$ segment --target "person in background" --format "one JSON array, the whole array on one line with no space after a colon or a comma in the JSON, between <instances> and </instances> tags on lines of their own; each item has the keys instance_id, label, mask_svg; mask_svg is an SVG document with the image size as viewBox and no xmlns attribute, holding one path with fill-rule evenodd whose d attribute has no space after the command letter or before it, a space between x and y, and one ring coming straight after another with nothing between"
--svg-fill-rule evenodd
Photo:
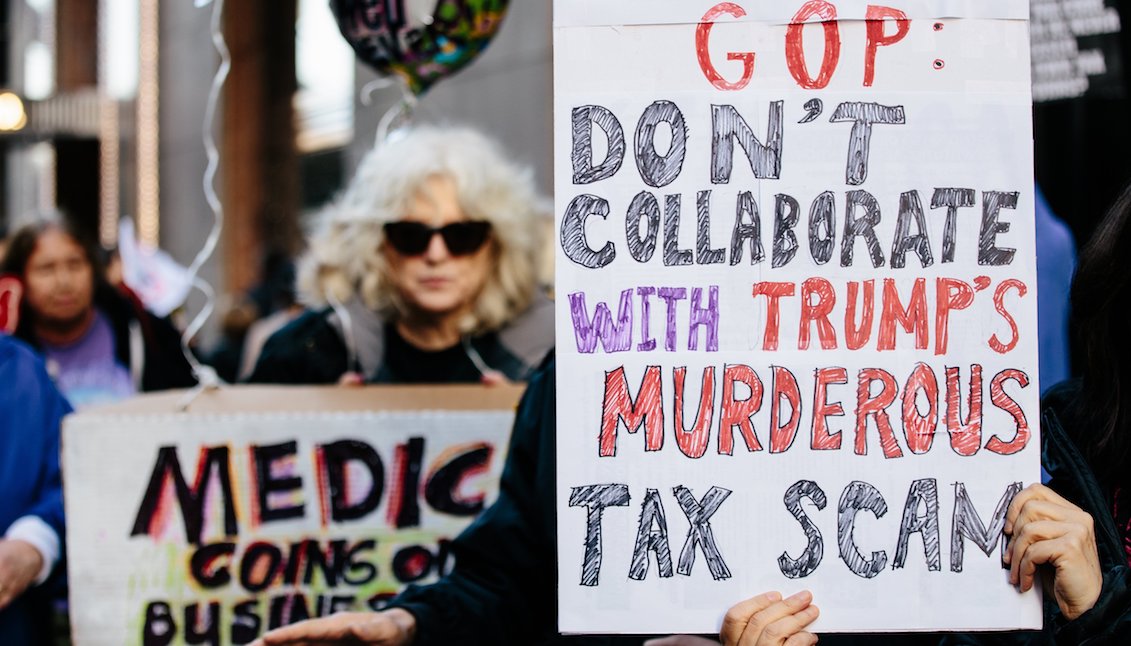
<instances>
[{"instance_id":1,"label":"person in background","mask_svg":"<svg viewBox=\"0 0 1131 646\"><path fill-rule=\"evenodd\" d=\"M135 299L105 282L94 248L63 219L49 219L22 227L13 236L0 272L16 276L24 287L16 336L41 352L58 387L76 408L119 400L140 392L195 386L196 379L181 349L180 335L169 322L151 314Z\"/></svg>"},{"instance_id":2,"label":"person in background","mask_svg":"<svg viewBox=\"0 0 1131 646\"><path fill-rule=\"evenodd\" d=\"M1076 265L1076 246L1071 230L1052 210L1039 187L1037 186L1035 215L1036 231L1039 364L1039 380L1043 391L1071 376L1071 345L1069 339L1069 292Z\"/></svg>"},{"instance_id":3,"label":"person in background","mask_svg":"<svg viewBox=\"0 0 1131 646\"><path fill-rule=\"evenodd\" d=\"M269 338L248 381L275 383L430 383L523 380L554 343L553 306L539 291L536 266L542 228L531 170L511 162L496 144L478 132L457 128L420 127L403 133L368 153L347 189L324 213L325 225L299 266L299 296L312 309Z\"/></svg>"},{"instance_id":4,"label":"person in background","mask_svg":"<svg viewBox=\"0 0 1131 646\"><path fill-rule=\"evenodd\" d=\"M267 340L275 333L302 314L305 309L298 303L295 288L295 274L293 262L287 257L278 253L271 253L265 258L262 274L262 283L250 291L249 296L258 309L259 318L248 328L241 353L238 381L246 381L252 373Z\"/></svg>"},{"instance_id":5,"label":"person in background","mask_svg":"<svg viewBox=\"0 0 1131 646\"><path fill-rule=\"evenodd\" d=\"M256 319L256 309L250 302L240 302L227 309L221 319L221 338L204 357L204 362L213 367L220 379L227 383L235 383L238 377L247 336Z\"/></svg>"},{"instance_id":6,"label":"person in background","mask_svg":"<svg viewBox=\"0 0 1131 646\"><path fill-rule=\"evenodd\" d=\"M102 260L101 265L104 269L103 274L106 282L113 287L118 288L123 287L125 283L123 275L122 259L119 251L116 247L111 249L103 249L101 254Z\"/></svg>"},{"instance_id":7,"label":"person in background","mask_svg":"<svg viewBox=\"0 0 1131 646\"><path fill-rule=\"evenodd\" d=\"M4 258L5 257L9 242L9 230L7 224L0 224L0 263L2 263Z\"/></svg>"},{"instance_id":8,"label":"person in background","mask_svg":"<svg viewBox=\"0 0 1131 646\"><path fill-rule=\"evenodd\" d=\"M0 434L0 523L0 640L7 646L29 646L50 643L50 605L46 595L35 595L32 590L46 581L59 561L63 544L64 518L59 458L60 443L59 432L61 418L72 410L47 375L42 362L30 348L6 335L0 335Z\"/></svg>"}]
</instances>

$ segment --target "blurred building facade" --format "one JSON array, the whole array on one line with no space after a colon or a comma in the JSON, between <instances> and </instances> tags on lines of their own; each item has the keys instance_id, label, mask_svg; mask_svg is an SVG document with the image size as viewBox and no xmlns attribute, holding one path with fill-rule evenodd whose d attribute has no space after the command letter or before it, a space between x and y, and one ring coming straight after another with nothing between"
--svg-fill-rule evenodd
<instances>
[{"instance_id":1,"label":"blurred building facade","mask_svg":"<svg viewBox=\"0 0 1131 646\"><path fill-rule=\"evenodd\" d=\"M39 213L59 209L109 249L116 244L119 217L133 217L142 244L161 246L187 267L206 241L215 221L203 187L208 161L204 139L206 104L221 59L210 32L215 5L197 0L0 0L0 229L11 229ZM373 145L379 120L401 96L392 88L360 95L359 91L378 76L357 62L339 34L326 0L231 0L223 6L222 31L231 54L231 67L220 106L210 126L220 158L214 185L223 207L223 231L218 249L200 273L221 295L220 304L237 301L260 280L265 258L299 254L305 228L312 226L312 214L345 183L359 159ZM548 195L551 184L552 75L549 3L513 3L503 26L483 56L460 74L439 83L419 104L417 120L468 124L484 129L537 169L539 184ZM4 116L22 110L23 122ZM193 298L188 310L199 308L203 299Z\"/></svg>"},{"instance_id":2,"label":"blurred building facade","mask_svg":"<svg viewBox=\"0 0 1131 646\"><path fill-rule=\"evenodd\" d=\"M161 246L187 267L209 237L214 218L202 184L208 164L203 136L206 104L221 59L210 32L215 3L202 0L0 0L0 229L11 228L30 215L59 207L106 246L114 246L120 216L133 216L143 242ZM338 32L327 0L227 0L222 25L233 64L219 110L210 125L220 158L214 185L223 206L224 223L220 246L201 272L222 296L220 305L236 301L260 280L267 258L290 257L301 250L304 231L312 227L312 214L344 184L363 154L373 146L379 121L401 98L396 88L375 89L380 76L356 60ZM1035 109L1035 173L1055 211L1071 225L1081 243L1131 172L1131 97L1131 0L1034 0L1035 51L1057 56L1034 55L1034 79L1059 86L1059 79L1092 85L1073 97L1042 93ZM551 2L511 2L508 16L487 50L465 70L441 81L420 99L415 120L473 125L501 140L507 150L535 168L538 184L547 195L551 193L553 108ZM1088 4L1102 21L1070 21L1069 6Z\"/></svg>"}]
</instances>

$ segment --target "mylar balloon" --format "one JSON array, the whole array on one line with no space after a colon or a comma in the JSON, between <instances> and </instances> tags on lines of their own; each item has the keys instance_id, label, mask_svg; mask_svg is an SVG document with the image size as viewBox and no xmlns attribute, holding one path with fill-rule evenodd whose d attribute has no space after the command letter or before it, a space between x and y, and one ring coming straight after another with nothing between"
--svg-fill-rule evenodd
<instances>
[{"instance_id":1,"label":"mylar balloon","mask_svg":"<svg viewBox=\"0 0 1131 646\"><path fill-rule=\"evenodd\" d=\"M507 8L508 0L329 0L342 33L360 58L384 75L395 74L402 77L413 94L420 95L436 82L453 74L473 60L487 45L499 27Z\"/></svg>"}]
</instances>

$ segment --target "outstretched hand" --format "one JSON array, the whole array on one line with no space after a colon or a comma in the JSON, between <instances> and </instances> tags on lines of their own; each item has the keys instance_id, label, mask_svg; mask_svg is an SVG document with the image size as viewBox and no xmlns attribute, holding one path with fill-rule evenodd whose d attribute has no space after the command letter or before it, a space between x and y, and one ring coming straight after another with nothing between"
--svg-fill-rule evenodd
<instances>
[{"instance_id":1,"label":"outstretched hand","mask_svg":"<svg viewBox=\"0 0 1131 646\"><path fill-rule=\"evenodd\" d=\"M356 612L340 613L327 617L305 621L271 631L251 644L254 646L319 646L335 644L361 644L367 646L406 646L411 643L415 633L416 621L412 614L402 609L396 608L379 612Z\"/></svg>"},{"instance_id":2,"label":"outstretched hand","mask_svg":"<svg viewBox=\"0 0 1131 646\"><path fill-rule=\"evenodd\" d=\"M1044 485L1034 484L1021 491L1013 500L1007 514L1004 530L1011 537L1003 559L1010 568L1010 582L1024 592L1032 588L1039 566L1051 567L1053 576L1051 591L1066 618L1075 619L1094 606L1102 588L1102 578L1092 516Z\"/></svg>"},{"instance_id":3,"label":"outstretched hand","mask_svg":"<svg viewBox=\"0 0 1131 646\"><path fill-rule=\"evenodd\" d=\"M818 639L816 635L805 630L819 615L819 610L812 602L812 594L806 590L784 599L779 592L768 592L735 605L726 614L720 636L721 642L727 646L805 646L816 644Z\"/></svg>"}]
</instances>

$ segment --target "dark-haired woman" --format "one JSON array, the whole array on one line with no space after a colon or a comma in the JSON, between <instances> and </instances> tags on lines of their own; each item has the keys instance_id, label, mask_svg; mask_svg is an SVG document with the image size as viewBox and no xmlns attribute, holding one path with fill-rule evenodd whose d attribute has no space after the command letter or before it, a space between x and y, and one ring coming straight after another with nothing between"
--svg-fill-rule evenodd
<instances>
[{"instance_id":1,"label":"dark-haired woman","mask_svg":"<svg viewBox=\"0 0 1131 646\"><path fill-rule=\"evenodd\" d=\"M69 402L77 408L120 400L136 393L194 386L197 381L182 351L180 335L168 321L151 314L134 296L107 283L93 245L62 218L53 218L26 225L13 235L0 272L19 279L23 291L15 336L34 347L44 357L48 370Z\"/></svg>"},{"instance_id":2,"label":"dark-haired woman","mask_svg":"<svg viewBox=\"0 0 1131 646\"><path fill-rule=\"evenodd\" d=\"M1058 643L1131 643L1131 405L1131 340L1127 336L1131 299L1131 187L1127 188L1106 216L1083 251L1073 284L1072 303L1075 331L1082 354L1081 378L1059 384L1044 397L1042 417L1042 462L1050 477L1046 485L1035 485L1022 492L1011 506L1006 527L1012 538L1007 553L1012 581L1023 589L1031 588L1041 575L1052 575L1046 591L1046 632Z\"/></svg>"}]
</instances>

